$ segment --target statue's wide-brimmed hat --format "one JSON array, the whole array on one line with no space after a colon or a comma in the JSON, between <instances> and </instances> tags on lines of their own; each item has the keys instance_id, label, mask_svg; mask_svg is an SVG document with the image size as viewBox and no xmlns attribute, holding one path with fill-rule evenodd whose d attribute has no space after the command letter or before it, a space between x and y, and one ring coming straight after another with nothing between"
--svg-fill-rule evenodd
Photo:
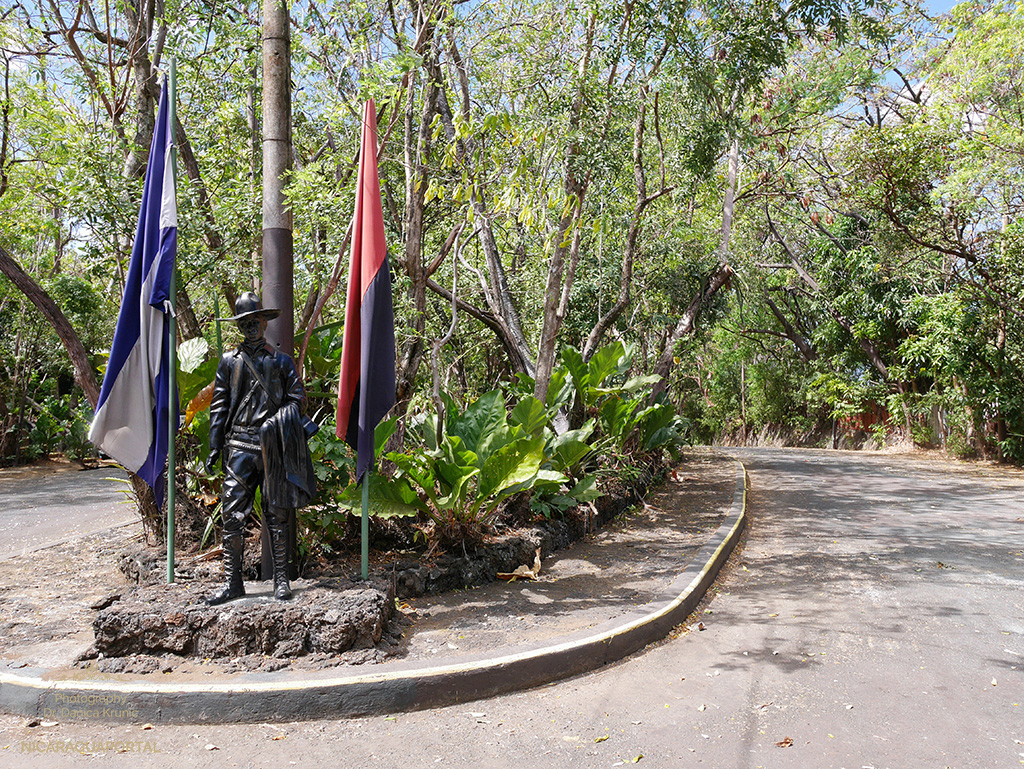
<instances>
[{"instance_id":1,"label":"statue's wide-brimmed hat","mask_svg":"<svg viewBox=\"0 0 1024 769\"><path fill-rule=\"evenodd\" d=\"M238 297L235 304L235 313L234 317L219 319L227 321L239 321L245 318L252 317L260 317L267 320L272 320L280 315L280 309L264 309L258 295L253 292L245 292Z\"/></svg>"}]
</instances>

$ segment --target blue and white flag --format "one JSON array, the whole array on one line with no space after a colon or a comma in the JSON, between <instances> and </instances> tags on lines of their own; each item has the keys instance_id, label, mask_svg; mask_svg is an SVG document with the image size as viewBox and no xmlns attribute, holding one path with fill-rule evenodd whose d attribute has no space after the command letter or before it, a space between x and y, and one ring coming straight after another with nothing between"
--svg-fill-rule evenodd
<instances>
[{"instance_id":1,"label":"blue and white flag","mask_svg":"<svg viewBox=\"0 0 1024 769\"><path fill-rule=\"evenodd\" d=\"M168 451L169 388L176 386L169 362L169 303L177 240L177 216L173 164L173 133L168 102L169 89L165 78L154 129L136 235L114 337L89 438L96 446L147 482L153 488L158 506L162 503L165 465Z\"/></svg>"}]
</instances>

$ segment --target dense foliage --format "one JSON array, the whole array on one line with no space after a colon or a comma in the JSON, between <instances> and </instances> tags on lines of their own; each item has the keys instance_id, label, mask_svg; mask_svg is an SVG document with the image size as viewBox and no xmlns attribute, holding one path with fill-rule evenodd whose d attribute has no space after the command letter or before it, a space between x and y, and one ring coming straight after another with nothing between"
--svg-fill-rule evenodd
<instances>
[{"instance_id":1,"label":"dense foliage","mask_svg":"<svg viewBox=\"0 0 1024 769\"><path fill-rule=\"evenodd\" d=\"M318 305L344 271L361 101L372 95L378 104L382 183L397 316L399 404L381 448L390 469L390 499L451 530L460 519L487 520L507 496L527 491L535 512L549 515L590 494L583 465L650 449L659 429L699 442L780 433L790 440L829 445L857 432L1024 462L1024 328L1018 299L1024 286L1021 153L1024 146L1024 4L968 1L937 19L915 3L674 0L552 3L547 0L294 2L292 6L294 169L287 192L295 218L296 352L318 419L329 423L340 348L343 290ZM200 395L222 332L214 321L240 291L260 288L260 3L193 0L43 0L16 5L1 16L0 161L0 458L8 463L55 451L87 453L88 379L67 357L75 342L99 372L123 285L160 80L170 55L177 60L181 154L179 258L182 332L191 343L180 383L189 396ZM331 502L311 525L326 531L346 504L350 456L322 432L313 445ZM196 484L205 431L201 407L183 440ZM36 310L33 290L52 298L73 327L73 341ZM11 278L16 269L32 280L32 292Z\"/></svg>"}]
</instances>

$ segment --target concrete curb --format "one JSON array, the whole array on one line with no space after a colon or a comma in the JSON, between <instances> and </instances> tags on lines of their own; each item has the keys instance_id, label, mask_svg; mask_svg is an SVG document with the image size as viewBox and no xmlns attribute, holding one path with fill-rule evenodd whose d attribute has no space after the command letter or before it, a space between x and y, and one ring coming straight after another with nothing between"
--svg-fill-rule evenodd
<instances>
[{"instance_id":1,"label":"concrete curb","mask_svg":"<svg viewBox=\"0 0 1024 769\"><path fill-rule=\"evenodd\" d=\"M403 667L399 662L378 673L295 679L284 673L252 674L231 683L189 683L119 682L96 680L48 680L46 670L28 670L17 673L0 671L0 709L12 713L58 721L107 721L165 723L234 723L284 721L390 713L456 704L528 688L587 672L621 659L655 641L661 640L696 608L734 548L746 523L746 472L739 460L731 510L725 521L682 572L659 597L631 614L552 644L529 647L427 667Z\"/></svg>"}]
</instances>

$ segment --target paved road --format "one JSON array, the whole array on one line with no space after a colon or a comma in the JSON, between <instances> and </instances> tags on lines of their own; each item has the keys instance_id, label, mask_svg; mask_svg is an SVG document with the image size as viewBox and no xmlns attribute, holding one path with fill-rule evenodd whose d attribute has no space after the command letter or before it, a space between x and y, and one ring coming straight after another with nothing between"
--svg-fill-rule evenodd
<instances>
[{"instance_id":1,"label":"paved road","mask_svg":"<svg viewBox=\"0 0 1024 769\"><path fill-rule=\"evenodd\" d=\"M74 537L80 536L139 519L124 493L128 488L125 472L119 468L104 467L90 470L80 470L75 467L53 463L43 463L29 467L0 470L0 561L24 553Z\"/></svg>"},{"instance_id":2,"label":"paved road","mask_svg":"<svg viewBox=\"0 0 1024 769\"><path fill-rule=\"evenodd\" d=\"M435 711L374 718L276 725L143 727L84 724L29 728L13 717L0 721L0 766L137 766L139 754L115 752L106 741L121 741L121 749L161 752L142 756L143 765L177 767L183 758L195 766L283 767L322 764L368 767L605 767L634 764L647 767L814 768L1013 767L1024 762L1024 474L878 455L782 450L738 450L750 470L752 528L699 619L703 624L611 668L541 689ZM63 746L102 753L88 758L29 752Z\"/></svg>"}]
</instances>

